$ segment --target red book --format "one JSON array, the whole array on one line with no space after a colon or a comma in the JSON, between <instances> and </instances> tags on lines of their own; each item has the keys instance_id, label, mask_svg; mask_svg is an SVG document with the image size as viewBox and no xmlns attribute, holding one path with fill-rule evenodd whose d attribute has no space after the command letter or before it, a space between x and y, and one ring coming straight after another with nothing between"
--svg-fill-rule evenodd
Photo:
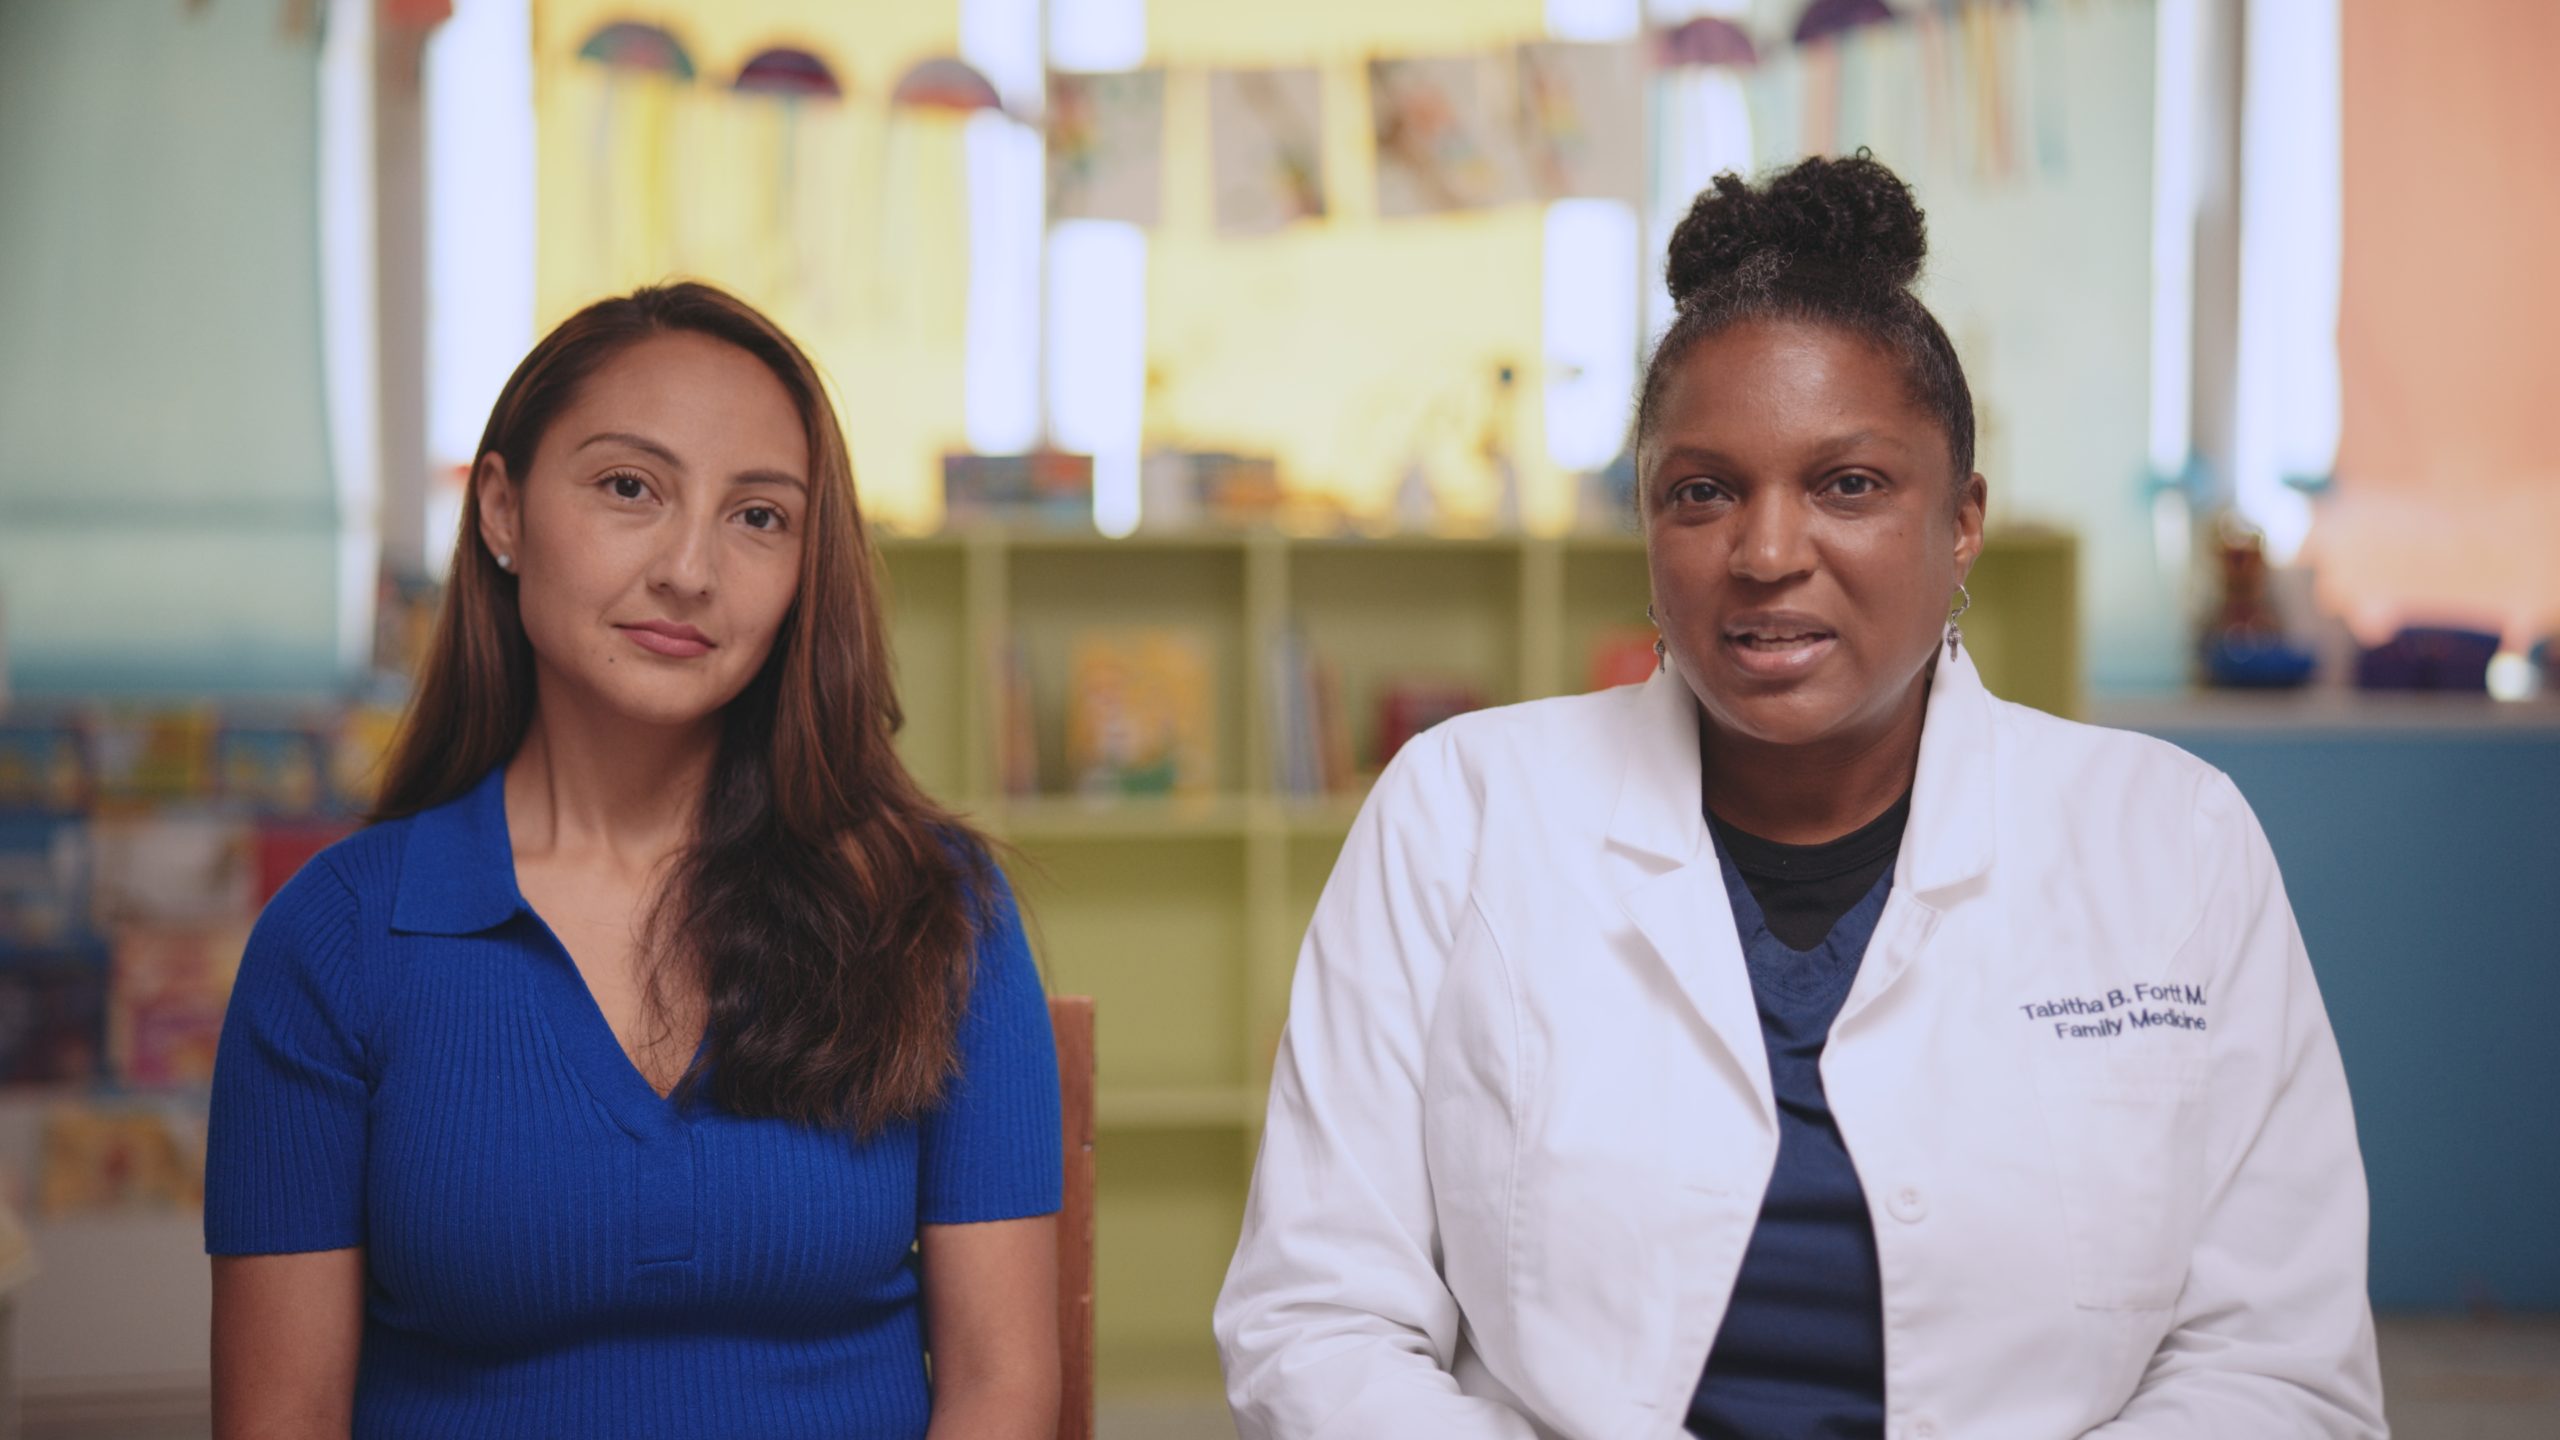
<instances>
[{"instance_id":1,"label":"red book","mask_svg":"<svg viewBox=\"0 0 2560 1440\"><path fill-rule=\"evenodd\" d=\"M254 840L253 905L263 907L305 863L325 848L353 831L353 824L329 821L272 822L260 826Z\"/></svg>"}]
</instances>

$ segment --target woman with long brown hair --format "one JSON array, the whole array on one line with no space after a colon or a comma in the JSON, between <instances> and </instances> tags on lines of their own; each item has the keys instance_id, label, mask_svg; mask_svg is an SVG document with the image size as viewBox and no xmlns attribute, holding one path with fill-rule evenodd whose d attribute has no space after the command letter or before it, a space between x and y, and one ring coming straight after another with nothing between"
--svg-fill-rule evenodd
<instances>
[{"instance_id":1,"label":"woman with long brown hair","mask_svg":"<svg viewBox=\"0 0 2560 1440\"><path fill-rule=\"evenodd\" d=\"M217 1433L226 1436L473 1435L1034 1436L1055 1428L1054 1229L1060 1182L1056 1073L1041 991L1011 898L979 838L920 791L892 749L899 717L871 555L842 435L811 363L769 320L712 287L681 283L594 304L542 340L506 384L481 442L438 632L383 781L375 823L312 862L267 907L244 958L217 1065L206 1184Z\"/></svg>"}]
</instances>

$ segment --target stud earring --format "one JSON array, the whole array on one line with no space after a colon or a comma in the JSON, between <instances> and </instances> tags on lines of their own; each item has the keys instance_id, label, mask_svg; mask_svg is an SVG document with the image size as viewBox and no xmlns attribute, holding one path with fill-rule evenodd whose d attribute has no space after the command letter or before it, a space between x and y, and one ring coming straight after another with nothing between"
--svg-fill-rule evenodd
<instances>
[{"instance_id":1,"label":"stud earring","mask_svg":"<svg viewBox=\"0 0 2560 1440\"><path fill-rule=\"evenodd\" d=\"M1968 611L1971 603L1969 591L1960 581L1958 588L1958 602L1947 618L1945 636L1949 659L1956 658L1962 639L1959 621L1962 615Z\"/></svg>"},{"instance_id":2,"label":"stud earring","mask_svg":"<svg viewBox=\"0 0 2560 1440\"><path fill-rule=\"evenodd\" d=\"M512 572L512 555L502 552L495 555L496 563L501 570Z\"/></svg>"},{"instance_id":3,"label":"stud earring","mask_svg":"<svg viewBox=\"0 0 2560 1440\"><path fill-rule=\"evenodd\" d=\"M1646 621L1657 628L1657 635L1652 648L1657 660L1657 671L1667 669L1667 648L1665 640L1659 632L1660 625L1653 605L1648 604L1645 611Z\"/></svg>"}]
</instances>

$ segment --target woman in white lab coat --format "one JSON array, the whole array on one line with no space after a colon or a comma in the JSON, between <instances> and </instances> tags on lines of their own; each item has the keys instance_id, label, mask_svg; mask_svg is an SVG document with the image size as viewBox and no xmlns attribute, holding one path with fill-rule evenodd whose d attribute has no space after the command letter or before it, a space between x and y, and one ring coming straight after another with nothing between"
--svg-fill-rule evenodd
<instances>
[{"instance_id":1,"label":"woman in white lab coat","mask_svg":"<svg viewBox=\"0 0 2560 1440\"><path fill-rule=\"evenodd\" d=\"M1920 212L1895 176L1864 156L1805 162L1754 187L1720 176L1673 237L1666 273L1679 310L1642 383L1634 457L1664 669L1644 685L1464 716L1413 740L1389 767L1351 834L1304 942L1243 1235L1215 1315L1231 1400L1247 1440L1529 1440L1533 1437L2365 1437L2384 1433L2365 1282L2366 1190L2341 1063L2265 837L2226 777L2164 743L2059 721L1985 692L1957 627L1986 504L1965 377L1943 330L1911 292L1925 249Z\"/></svg>"}]
</instances>

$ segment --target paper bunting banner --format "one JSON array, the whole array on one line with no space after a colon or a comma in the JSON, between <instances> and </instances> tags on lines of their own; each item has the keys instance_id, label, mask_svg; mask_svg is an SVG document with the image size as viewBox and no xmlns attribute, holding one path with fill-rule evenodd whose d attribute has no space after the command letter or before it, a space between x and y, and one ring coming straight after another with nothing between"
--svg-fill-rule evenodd
<instances>
[{"instance_id":1,"label":"paper bunting banner","mask_svg":"<svg viewBox=\"0 0 2560 1440\"><path fill-rule=\"evenodd\" d=\"M1891 22L1896 17L1884 0L1811 0L1799 17L1793 33L1794 42L1800 46L1810 45L1867 25Z\"/></svg>"},{"instance_id":2,"label":"paper bunting banner","mask_svg":"<svg viewBox=\"0 0 2560 1440\"><path fill-rule=\"evenodd\" d=\"M1369 72L1381 215L1396 217L1496 206L1529 198L1519 152L1514 65L1509 57L1462 57L1371 60Z\"/></svg>"},{"instance_id":3,"label":"paper bunting banner","mask_svg":"<svg viewBox=\"0 0 2560 1440\"><path fill-rule=\"evenodd\" d=\"M1643 92L1639 53L1634 45L1544 42L1524 45L1518 50L1523 159L1534 194L1542 200L1582 197L1637 199L1643 182Z\"/></svg>"},{"instance_id":4,"label":"paper bunting banner","mask_svg":"<svg viewBox=\"0 0 2560 1440\"><path fill-rule=\"evenodd\" d=\"M1153 227L1161 216L1164 73L1152 71L1086 74L1053 73L1049 78L1046 134L1049 207L1052 219L1100 219Z\"/></svg>"},{"instance_id":5,"label":"paper bunting banner","mask_svg":"<svg viewBox=\"0 0 2560 1440\"><path fill-rule=\"evenodd\" d=\"M663 75L690 82L697 73L692 59L668 31L656 26L633 22L614 22L599 29L579 48L578 57L619 70Z\"/></svg>"},{"instance_id":6,"label":"paper bunting banner","mask_svg":"<svg viewBox=\"0 0 2560 1440\"><path fill-rule=\"evenodd\" d=\"M1698 66L1754 67L1760 62L1757 50L1748 33L1730 20L1713 16L1696 18L1661 33L1656 42L1656 62L1666 68Z\"/></svg>"},{"instance_id":7,"label":"paper bunting banner","mask_svg":"<svg viewBox=\"0 0 2560 1440\"><path fill-rule=\"evenodd\" d=\"M789 99L841 99L844 89L824 61L804 50L777 47L757 54L741 69L731 88L740 93L769 95Z\"/></svg>"},{"instance_id":8,"label":"paper bunting banner","mask_svg":"<svg viewBox=\"0 0 2560 1440\"><path fill-rule=\"evenodd\" d=\"M1219 70L1209 76L1209 106L1216 223L1220 231L1232 234L1268 233L1297 221L1321 218L1326 212L1322 159L1320 80L1315 69Z\"/></svg>"},{"instance_id":9,"label":"paper bunting banner","mask_svg":"<svg viewBox=\"0 0 2560 1440\"><path fill-rule=\"evenodd\" d=\"M937 57L917 63L900 78L891 97L894 107L910 110L934 110L964 114L984 110L1000 110L1003 102L990 80L963 60L950 57Z\"/></svg>"}]
</instances>

